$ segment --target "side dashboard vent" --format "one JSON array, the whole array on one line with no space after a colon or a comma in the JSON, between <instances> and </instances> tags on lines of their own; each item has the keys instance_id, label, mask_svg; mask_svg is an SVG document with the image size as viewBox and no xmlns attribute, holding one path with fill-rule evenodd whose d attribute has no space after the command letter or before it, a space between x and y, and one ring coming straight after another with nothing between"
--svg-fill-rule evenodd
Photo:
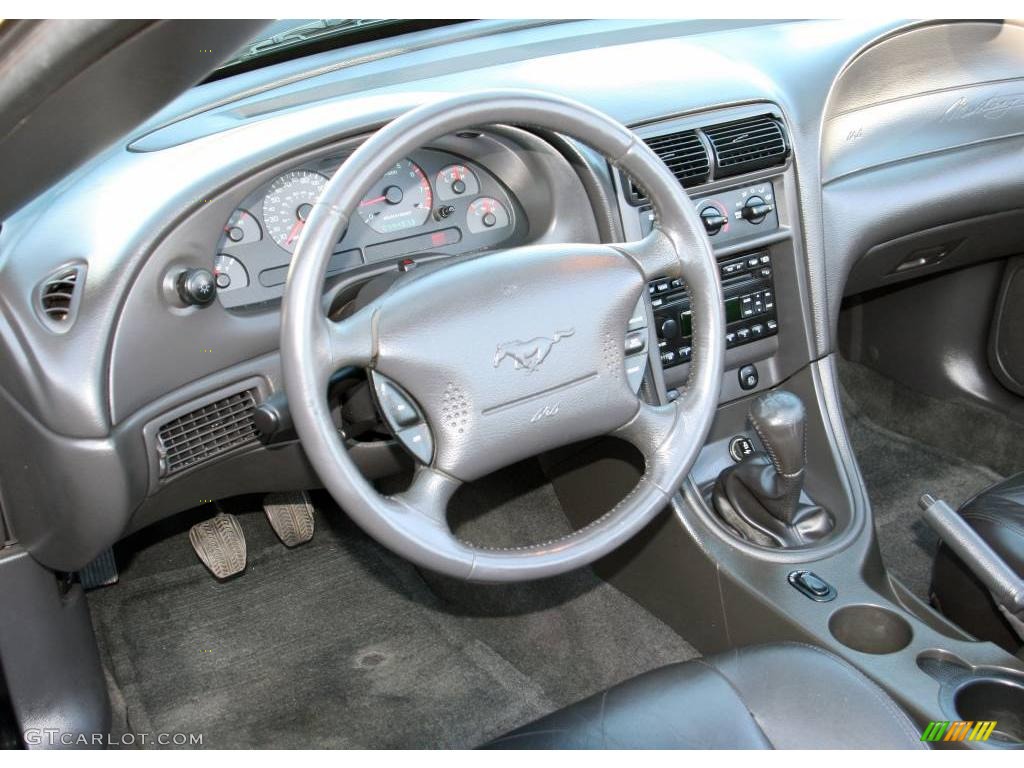
<instances>
[{"instance_id":1,"label":"side dashboard vent","mask_svg":"<svg viewBox=\"0 0 1024 768\"><path fill-rule=\"evenodd\" d=\"M166 477L185 470L235 449L257 442L257 432L253 418L258 392L254 387L223 398L171 420L160 426L157 433L157 448L159 455L161 476Z\"/></svg>"},{"instance_id":2,"label":"side dashboard vent","mask_svg":"<svg viewBox=\"0 0 1024 768\"><path fill-rule=\"evenodd\" d=\"M73 322L78 308L81 285L84 279L84 270L80 265L59 269L40 284L37 296L37 308L48 325L55 330L66 330Z\"/></svg>"},{"instance_id":3,"label":"side dashboard vent","mask_svg":"<svg viewBox=\"0 0 1024 768\"><path fill-rule=\"evenodd\" d=\"M689 187L705 183L709 180L710 161L706 148L695 131L683 131L645 139L645 143L659 156L683 187ZM646 194L630 179L629 191L634 203L646 200Z\"/></svg>"},{"instance_id":4,"label":"side dashboard vent","mask_svg":"<svg viewBox=\"0 0 1024 768\"><path fill-rule=\"evenodd\" d=\"M733 122L706 127L703 130L712 146L716 163L716 177L726 177L783 164L789 153L789 147L781 125L772 115L762 115Z\"/></svg>"}]
</instances>

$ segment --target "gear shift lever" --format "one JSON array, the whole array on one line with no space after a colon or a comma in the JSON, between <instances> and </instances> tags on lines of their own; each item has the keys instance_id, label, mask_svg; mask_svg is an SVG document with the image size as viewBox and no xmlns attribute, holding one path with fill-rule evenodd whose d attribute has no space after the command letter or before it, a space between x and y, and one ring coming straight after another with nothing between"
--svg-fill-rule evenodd
<instances>
[{"instance_id":1,"label":"gear shift lever","mask_svg":"<svg viewBox=\"0 0 1024 768\"><path fill-rule=\"evenodd\" d=\"M757 452L723 471L716 482L713 494L714 505L720 516L744 538L763 545L782 547L805 546L824 537L833 527L832 517L822 507L801 502L806 456L805 409L800 398L789 392L778 390L766 393L755 400L749 411L748 420L763 444L767 453Z\"/></svg>"}]
</instances>

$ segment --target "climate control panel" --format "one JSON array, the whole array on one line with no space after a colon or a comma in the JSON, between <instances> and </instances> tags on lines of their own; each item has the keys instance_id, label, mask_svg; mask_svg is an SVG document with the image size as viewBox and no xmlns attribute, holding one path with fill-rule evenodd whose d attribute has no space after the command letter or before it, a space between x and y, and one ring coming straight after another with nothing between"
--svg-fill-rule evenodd
<instances>
[{"instance_id":1,"label":"climate control panel","mask_svg":"<svg viewBox=\"0 0 1024 768\"><path fill-rule=\"evenodd\" d=\"M741 238L755 236L778 228L779 224L774 188L771 182L766 181L748 186L715 193L694 199L695 208L713 245L724 244ZM642 235L650 232L654 224L653 210L648 206L639 211Z\"/></svg>"},{"instance_id":2,"label":"climate control panel","mask_svg":"<svg viewBox=\"0 0 1024 768\"><path fill-rule=\"evenodd\" d=\"M772 256L769 251L759 251L741 256L720 260L719 267L722 283L726 324L726 346L731 348L774 335L778 332ZM689 296L684 281L663 279L652 281L648 287L653 307L661 361L664 368L689 362L692 356L692 316Z\"/></svg>"}]
</instances>

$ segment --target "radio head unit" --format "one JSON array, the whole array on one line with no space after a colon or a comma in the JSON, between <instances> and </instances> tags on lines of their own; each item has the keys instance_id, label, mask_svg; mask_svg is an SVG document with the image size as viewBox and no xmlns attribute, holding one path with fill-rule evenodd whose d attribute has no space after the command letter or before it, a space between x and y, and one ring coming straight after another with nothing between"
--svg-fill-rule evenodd
<instances>
[{"instance_id":1,"label":"radio head unit","mask_svg":"<svg viewBox=\"0 0 1024 768\"><path fill-rule=\"evenodd\" d=\"M724 260L719 263L723 289L727 347L734 347L776 334L778 330L771 254L766 249ZM690 301L686 286L681 280L653 280L649 285L662 365L666 368L689 362L692 355L692 329Z\"/></svg>"}]
</instances>

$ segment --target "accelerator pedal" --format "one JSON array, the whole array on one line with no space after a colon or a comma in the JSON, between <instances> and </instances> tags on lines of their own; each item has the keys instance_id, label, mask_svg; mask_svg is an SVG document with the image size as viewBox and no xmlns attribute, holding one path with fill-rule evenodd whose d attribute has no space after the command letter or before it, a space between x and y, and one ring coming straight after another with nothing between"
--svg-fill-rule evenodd
<instances>
[{"instance_id":1,"label":"accelerator pedal","mask_svg":"<svg viewBox=\"0 0 1024 768\"><path fill-rule=\"evenodd\" d=\"M238 520L234 515L222 512L207 520L196 524L190 529L189 538L194 549L201 560L216 578L225 579L244 571L246 564L246 544L243 530Z\"/></svg>"},{"instance_id":2,"label":"accelerator pedal","mask_svg":"<svg viewBox=\"0 0 1024 768\"><path fill-rule=\"evenodd\" d=\"M314 509L308 494L304 491L267 494L264 498L263 504L269 523L280 540L288 547L294 547L312 540L314 532Z\"/></svg>"}]
</instances>

